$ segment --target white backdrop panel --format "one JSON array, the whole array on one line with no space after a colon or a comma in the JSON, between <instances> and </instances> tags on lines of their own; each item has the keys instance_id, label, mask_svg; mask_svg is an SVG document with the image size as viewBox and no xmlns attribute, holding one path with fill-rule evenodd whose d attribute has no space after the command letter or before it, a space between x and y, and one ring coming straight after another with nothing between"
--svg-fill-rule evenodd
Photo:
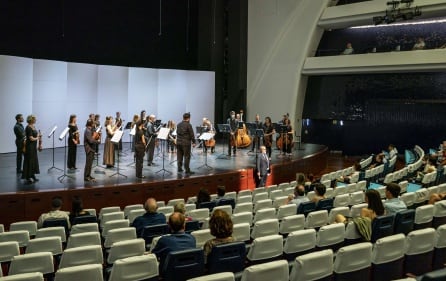
<instances>
[{"instance_id":1,"label":"white backdrop panel","mask_svg":"<svg viewBox=\"0 0 446 281\"><path fill-rule=\"evenodd\" d=\"M163 69L159 71L159 77L158 100L158 114L157 119L162 119L164 124L169 120L173 120L177 123L182 120L182 116L186 111L186 102L188 98L189 94L187 91L187 80L188 78L185 71L175 70L169 70Z\"/></svg>"},{"instance_id":2,"label":"white backdrop panel","mask_svg":"<svg viewBox=\"0 0 446 281\"><path fill-rule=\"evenodd\" d=\"M209 119L216 126L214 123L215 117L214 109L215 101L214 89L215 89L215 72L193 71L187 71L188 80L187 87L187 91L189 96L186 103L186 112L191 112L191 123L195 129L196 126L200 126L202 123L202 118L205 117Z\"/></svg>"},{"instance_id":3,"label":"white backdrop panel","mask_svg":"<svg viewBox=\"0 0 446 281\"><path fill-rule=\"evenodd\" d=\"M15 123L15 115L19 113L23 114L25 117L32 112L32 88L33 66L33 60L28 58L24 58L8 56L0 56L0 102L2 109L0 115L0 129L2 133L2 138L0 138L0 152L7 152L16 151L15 142L15 136L13 132L13 127ZM15 166L15 161L13 165Z\"/></svg>"},{"instance_id":4,"label":"white backdrop panel","mask_svg":"<svg viewBox=\"0 0 446 281\"><path fill-rule=\"evenodd\" d=\"M158 78L159 74L158 69L139 68L131 67L129 69L128 100L128 115L126 119L131 122L134 114L138 114L139 115L142 110L146 110L147 115L152 114L158 114L157 110L158 96Z\"/></svg>"}]
</instances>

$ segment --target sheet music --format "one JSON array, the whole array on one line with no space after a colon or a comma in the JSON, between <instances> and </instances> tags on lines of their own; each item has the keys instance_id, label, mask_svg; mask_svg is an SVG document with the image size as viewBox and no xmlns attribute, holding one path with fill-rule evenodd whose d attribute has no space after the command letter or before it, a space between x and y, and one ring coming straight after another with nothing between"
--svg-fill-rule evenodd
<instances>
[{"instance_id":1,"label":"sheet music","mask_svg":"<svg viewBox=\"0 0 446 281\"><path fill-rule=\"evenodd\" d=\"M159 139L166 140L168 137L168 133L169 135L170 129L168 128L160 128L160 132L159 130L157 137Z\"/></svg>"},{"instance_id":2,"label":"sheet music","mask_svg":"<svg viewBox=\"0 0 446 281\"><path fill-rule=\"evenodd\" d=\"M48 138L50 138L53 134L57 128L56 124L48 135Z\"/></svg>"},{"instance_id":3,"label":"sheet music","mask_svg":"<svg viewBox=\"0 0 446 281\"><path fill-rule=\"evenodd\" d=\"M121 140L123 133L124 132L120 130L116 130L114 133L112 139L111 137L111 142L115 143L119 143L120 139Z\"/></svg>"},{"instance_id":4,"label":"sheet music","mask_svg":"<svg viewBox=\"0 0 446 281\"><path fill-rule=\"evenodd\" d=\"M69 131L69 127L66 127L62 132L59 137L59 140L63 140L68 132Z\"/></svg>"},{"instance_id":5,"label":"sheet music","mask_svg":"<svg viewBox=\"0 0 446 281\"><path fill-rule=\"evenodd\" d=\"M136 125L135 123L131 130L129 134L132 136L135 136L136 134Z\"/></svg>"},{"instance_id":6,"label":"sheet music","mask_svg":"<svg viewBox=\"0 0 446 281\"><path fill-rule=\"evenodd\" d=\"M205 132L207 133L203 133L199 138L200 140L204 140L206 141L212 139L214 135L213 133Z\"/></svg>"}]
</instances>

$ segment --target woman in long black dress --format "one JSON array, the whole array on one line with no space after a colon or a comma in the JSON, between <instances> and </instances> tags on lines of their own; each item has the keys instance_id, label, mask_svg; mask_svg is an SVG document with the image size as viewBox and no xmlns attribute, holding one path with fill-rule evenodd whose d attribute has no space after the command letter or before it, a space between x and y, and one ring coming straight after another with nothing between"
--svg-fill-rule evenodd
<instances>
[{"instance_id":1,"label":"woman in long black dress","mask_svg":"<svg viewBox=\"0 0 446 281\"><path fill-rule=\"evenodd\" d=\"M25 146L24 161L23 168L22 179L25 179L27 184L30 184L38 181L35 175L40 173L39 166L37 150L42 151L41 136L39 131L35 127L36 120L36 116L30 114L27 118L27 122L28 124L25 129L26 141Z\"/></svg>"},{"instance_id":2,"label":"woman in long black dress","mask_svg":"<svg viewBox=\"0 0 446 281\"><path fill-rule=\"evenodd\" d=\"M76 168L76 162L77 146L79 143L79 132L78 127L76 123L77 119L76 115L72 114L73 115L70 115L68 127L69 127L68 147L67 168L71 170L75 170Z\"/></svg>"}]
</instances>

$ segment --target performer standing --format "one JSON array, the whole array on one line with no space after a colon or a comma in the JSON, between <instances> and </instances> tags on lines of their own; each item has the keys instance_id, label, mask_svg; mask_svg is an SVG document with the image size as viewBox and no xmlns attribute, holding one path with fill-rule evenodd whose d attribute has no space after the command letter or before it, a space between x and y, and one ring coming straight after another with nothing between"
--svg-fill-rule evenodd
<instances>
[{"instance_id":1,"label":"performer standing","mask_svg":"<svg viewBox=\"0 0 446 281\"><path fill-rule=\"evenodd\" d=\"M167 124L167 128L169 128L168 141L168 149L171 154L172 152L173 154L176 143L176 125L175 121L171 120L169 120Z\"/></svg>"},{"instance_id":2,"label":"performer standing","mask_svg":"<svg viewBox=\"0 0 446 281\"><path fill-rule=\"evenodd\" d=\"M266 154L266 147L264 146L260 146L260 155L257 160L257 174L256 187L261 187L265 186L267 179L268 176L270 172L270 165L269 160Z\"/></svg>"},{"instance_id":3,"label":"performer standing","mask_svg":"<svg viewBox=\"0 0 446 281\"><path fill-rule=\"evenodd\" d=\"M136 170L136 177L141 179L145 177L142 175L143 163L143 159L145 152L146 142L143 129L143 122L144 121L140 120L136 122L136 130L134 139L135 143L135 148Z\"/></svg>"},{"instance_id":4,"label":"performer standing","mask_svg":"<svg viewBox=\"0 0 446 281\"><path fill-rule=\"evenodd\" d=\"M23 154L23 149L25 137L25 131L22 123L23 123L24 119L22 114L18 114L15 116L16 122L14 126L14 133L16 138L15 142L17 150L16 163L16 170L17 174L23 173L22 172L22 160L24 153Z\"/></svg>"},{"instance_id":5,"label":"performer standing","mask_svg":"<svg viewBox=\"0 0 446 281\"><path fill-rule=\"evenodd\" d=\"M84 181L95 181L95 180L91 175L92 164L94 159L95 153L96 153L95 146L100 142L99 138L99 134L94 134L98 137L96 138L93 137L93 133L95 132L93 128L94 122L94 120L90 119L88 119L86 124L86 128L84 134L84 147L86 155L86 160L84 172Z\"/></svg>"},{"instance_id":6,"label":"performer standing","mask_svg":"<svg viewBox=\"0 0 446 281\"><path fill-rule=\"evenodd\" d=\"M29 115L27 118L27 122L28 124L25 130L26 141L25 146L24 161L23 168L22 179L26 179L26 183L29 184L39 181L38 180L35 175L40 173L38 158L37 150L42 151L41 136L39 131L35 127L36 119L36 115Z\"/></svg>"},{"instance_id":7,"label":"performer standing","mask_svg":"<svg viewBox=\"0 0 446 281\"><path fill-rule=\"evenodd\" d=\"M95 114L94 116L93 123L93 130L95 130L96 131L99 127L100 129L100 116L99 114ZM99 143L101 142L101 138L100 138L98 143L95 143L95 151L97 154L97 155L101 154L99 152ZM101 136L101 134L98 135Z\"/></svg>"},{"instance_id":8,"label":"performer standing","mask_svg":"<svg viewBox=\"0 0 446 281\"><path fill-rule=\"evenodd\" d=\"M214 134L214 128L211 122L208 118L204 117L203 120L202 126L203 128L202 133L206 133L205 132L209 133ZM215 140L212 136L212 138L206 141L204 141L204 145L203 145L205 153L207 153L207 150L210 146L211 150L211 154L215 152Z\"/></svg>"},{"instance_id":9,"label":"performer standing","mask_svg":"<svg viewBox=\"0 0 446 281\"><path fill-rule=\"evenodd\" d=\"M148 139L147 151L148 161L148 166L150 166L154 165L153 160L154 157L155 143L157 135L157 131L155 126L156 116L152 114L148 116L148 121L146 125L146 130L145 134Z\"/></svg>"},{"instance_id":10,"label":"performer standing","mask_svg":"<svg viewBox=\"0 0 446 281\"><path fill-rule=\"evenodd\" d=\"M182 122L177 125L177 152L178 172L183 172L182 165L183 167L183 156L184 158L184 167L187 175L194 174L190 169L191 147L191 142L195 148L195 139L193 129L190 123L190 113L184 113Z\"/></svg>"},{"instance_id":11,"label":"performer standing","mask_svg":"<svg viewBox=\"0 0 446 281\"><path fill-rule=\"evenodd\" d=\"M283 135L282 133L282 142L283 140L282 147L282 151L288 155L288 156L291 155L291 151L293 146L293 130L292 128L290 119L287 119L283 121L286 122L282 125L286 126L286 133L285 131Z\"/></svg>"},{"instance_id":12,"label":"performer standing","mask_svg":"<svg viewBox=\"0 0 446 281\"><path fill-rule=\"evenodd\" d=\"M118 130L121 130L123 119L121 117L121 112L116 112L115 123L120 129ZM121 151L122 151L122 137L119 141L119 144L117 146L118 150Z\"/></svg>"},{"instance_id":13,"label":"performer standing","mask_svg":"<svg viewBox=\"0 0 446 281\"><path fill-rule=\"evenodd\" d=\"M228 143L228 156L231 156L231 147L234 155L236 155L236 134L235 136L238 126L238 121L236 118L235 112L231 110L230 114L230 118L227 119L227 123L228 125L229 123L231 132L230 133L230 139Z\"/></svg>"},{"instance_id":14,"label":"performer standing","mask_svg":"<svg viewBox=\"0 0 446 281\"><path fill-rule=\"evenodd\" d=\"M269 160L271 160L272 147L273 137L272 137L275 132L272 122L270 117L265 117L265 121L263 125L264 136L263 139L263 143L266 148Z\"/></svg>"},{"instance_id":15,"label":"performer standing","mask_svg":"<svg viewBox=\"0 0 446 281\"><path fill-rule=\"evenodd\" d=\"M68 169L73 170L77 169L76 168L76 162L77 146L80 142L80 136L77 124L76 125L77 119L76 115L72 114L73 115L70 115L68 127L69 127L68 146L68 150L67 165Z\"/></svg>"},{"instance_id":16,"label":"performer standing","mask_svg":"<svg viewBox=\"0 0 446 281\"><path fill-rule=\"evenodd\" d=\"M107 116L106 119L105 123L106 131L106 139L104 144L104 148L103 163L108 168L112 168L114 167L115 159L115 147L111 140L117 128L113 122L113 117L111 116Z\"/></svg>"},{"instance_id":17,"label":"performer standing","mask_svg":"<svg viewBox=\"0 0 446 281\"><path fill-rule=\"evenodd\" d=\"M261 121L260 122L260 118L259 114L256 114L255 119L256 120L252 123L255 125L255 129L263 129L263 125ZM254 152L257 142L259 142L259 138L256 134L255 136L254 134L252 143L252 147L250 151L250 152ZM260 147L260 144L259 145Z\"/></svg>"}]
</instances>

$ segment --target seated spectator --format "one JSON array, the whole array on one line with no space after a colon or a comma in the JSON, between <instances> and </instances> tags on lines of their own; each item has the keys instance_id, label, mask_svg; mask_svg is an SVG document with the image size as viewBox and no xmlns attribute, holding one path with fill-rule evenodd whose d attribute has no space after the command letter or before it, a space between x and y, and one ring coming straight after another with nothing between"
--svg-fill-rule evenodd
<instances>
[{"instance_id":1,"label":"seated spectator","mask_svg":"<svg viewBox=\"0 0 446 281\"><path fill-rule=\"evenodd\" d=\"M185 233L185 217L182 213L175 212L169 217L169 221L168 223L172 234L162 236L158 241L152 251L153 254L155 254L159 262L159 268L161 275L164 267L164 263L167 256L171 251L176 251L190 249L194 249L196 246L196 242L195 237L190 234Z\"/></svg>"},{"instance_id":2,"label":"seated spectator","mask_svg":"<svg viewBox=\"0 0 446 281\"><path fill-rule=\"evenodd\" d=\"M416 180L417 181L421 182L425 174L427 174L436 171L436 165L435 167L436 159L437 158L431 157L427 157L424 167L423 171L417 171L417 175Z\"/></svg>"},{"instance_id":3,"label":"seated spectator","mask_svg":"<svg viewBox=\"0 0 446 281\"><path fill-rule=\"evenodd\" d=\"M233 224L230 216L224 211L216 209L213 213L210 219L209 224L210 231L211 235L215 236L215 238L208 240L204 245L204 249L205 259L211 252L213 247L220 244L230 243L235 241L232 236L233 230Z\"/></svg>"},{"instance_id":4,"label":"seated spectator","mask_svg":"<svg viewBox=\"0 0 446 281\"><path fill-rule=\"evenodd\" d=\"M296 179L297 185L304 185L304 187L306 183L306 179L304 174L302 173L297 173L296 175Z\"/></svg>"},{"instance_id":5,"label":"seated spectator","mask_svg":"<svg viewBox=\"0 0 446 281\"><path fill-rule=\"evenodd\" d=\"M87 216L91 214L89 212L84 210L83 207L83 203L81 198L77 196L75 196L72 201L72 210L69 216L70 220L70 222L72 225L74 220L76 217Z\"/></svg>"},{"instance_id":6,"label":"seated spectator","mask_svg":"<svg viewBox=\"0 0 446 281\"><path fill-rule=\"evenodd\" d=\"M290 194L286 200L286 204L296 204L297 206L297 207L303 202L308 202L309 200L307 196L305 194L305 187L302 185L297 185L294 190L294 195L292 194Z\"/></svg>"},{"instance_id":7,"label":"seated spectator","mask_svg":"<svg viewBox=\"0 0 446 281\"><path fill-rule=\"evenodd\" d=\"M368 168L369 169L371 169L383 164L384 164L384 154L380 153L380 154L375 155L375 157L373 157L372 161Z\"/></svg>"},{"instance_id":8,"label":"seated spectator","mask_svg":"<svg viewBox=\"0 0 446 281\"><path fill-rule=\"evenodd\" d=\"M353 172L351 174L344 176L342 176L339 178L338 179L339 182L343 182L347 184L349 184L352 176L353 176L360 173L361 167L362 166L358 163L355 163L353 166Z\"/></svg>"},{"instance_id":9,"label":"seated spectator","mask_svg":"<svg viewBox=\"0 0 446 281\"><path fill-rule=\"evenodd\" d=\"M432 205L439 201L444 200L446 200L446 192L442 192L444 193L435 193L431 194L430 198L429 199L428 204L432 204Z\"/></svg>"},{"instance_id":10,"label":"seated spectator","mask_svg":"<svg viewBox=\"0 0 446 281\"><path fill-rule=\"evenodd\" d=\"M225 186L218 186L217 189L217 197L212 201L216 201L215 202L217 206L219 202L221 199L226 199L225 194Z\"/></svg>"},{"instance_id":11,"label":"seated spectator","mask_svg":"<svg viewBox=\"0 0 446 281\"><path fill-rule=\"evenodd\" d=\"M211 200L211 198L208 190L204 188L201 188L197 194L196 207L199 208L201 203L206 202L210 202Z\"/></svg>"},{"instance_id":12,"label":"seated spectator","mask_svg":"<svg viewBox=\"0 0 446 281\"><path fill-rule=\"evenodd\" d=\"M384 215L385 211L379 192L375 190L371 189L366 191L365 196L365 201L368 205L367 208L362 208L360 217L352 218L358 231L361 235L365 241L370 241L372 232L372 221L378 216ZM338 213L335 218L335 223L347 223L348 221L346 217Z\"/></svg>"},{"instance_id":13,"label":"seated spectator","mask_svg":"<svg viewBox=\"0 0 446 281\"><path fill-rule=\"evenodd\" d=\"M315 195L311 201L316 203L316 204L321 200L326 198L325 196L326 190L326 186L320 183L316 183L314 186L314 189Z\"/></svg>"},{"instance_id":14,"label":"seated spectator","mask_svg":"<svg viewBox=\"0 0 446 281\"><path fill-rule=\"evenodd\" d=\"M387 153L385 155L388 160L389 160L395 156L399 155L398 154L398 151L395 146L396 145L390 144L389 144Z\"/></svg>"},{"instance_id":15,"label":"seated spectator","mask_svg":"<svg viewBox=\"0 0 446 281\"><path fill-rule=\"evenodd\" d=\"M407 209L407 207L404 202L399 199L399 195L401 191L401 187L398 184L394 183L391 183L387 184L385 192L387 200L384 203L385 210L387 215L393 215L396 213Z\"/></svg>"},{"instance_id":16,"label":"seated spectator","mask_svg":"<svg viewBox=\"0 0 446 281\"><path fill-rule=\"evenodd\" d=\"M70 228L70 224L69 213L64 211L61 211L62 205L62 200L58 197L56 197L52 199L51 204L51 210L50 212L41 214L41 215L38 220L38 228L42 228L43 226L44 221L48 219L60 219L62 218L67 220L68 228Z\"/></svg>"},{"instance_id":17,"label":"seated spectator","mask_svg":"<svg viewBox=\"0 0 446 281\"><path fill-rule=\"evenodd\" d=\"M187 216L186 215L186 211L185 204L183 202L179 202L175 204L174 208L174 212L177 212L183 214L185 216L185 220L187 221L191 221L192 219L191 217Z\"/></svg>"},{"instance_id":18,"label":"seated spectator","mask_svg":"<svg viewBox=\"0 0 446 281\"><path fill-rule=\"evenodd\" d=\"M423 50L425 47L425 43L423 38L421 37L420 36L417 40L417 41L413 46L412 50Z\"/></svg>"},{"instance_id":19,"label":"seated spectator","mask_svg":"<svg viewBox=\"0 0 446 281\"><path fill-rule=\"evenodd\" d=\"M144 227L147 226L161 224L165 224L166 222L166 218L164 214L156 212L158 208L156 200L153 198L148 198L144 204L144 208L147 212L143 215L135 218L133 222L133 226L136 228L136 232L138 237L141 237Z\"/></svg>"},{"instance_id":20,"label":"seated spectator","mask_svg":"<svg viewBox=\"0 0 446 281\"><path fill-rule=\"evenodd\" d=\"M347 43L346 47L342 53L340 54L343 55L349 55L354 53L354 50L351 43Z\"/></svg>"}]
</instances>

